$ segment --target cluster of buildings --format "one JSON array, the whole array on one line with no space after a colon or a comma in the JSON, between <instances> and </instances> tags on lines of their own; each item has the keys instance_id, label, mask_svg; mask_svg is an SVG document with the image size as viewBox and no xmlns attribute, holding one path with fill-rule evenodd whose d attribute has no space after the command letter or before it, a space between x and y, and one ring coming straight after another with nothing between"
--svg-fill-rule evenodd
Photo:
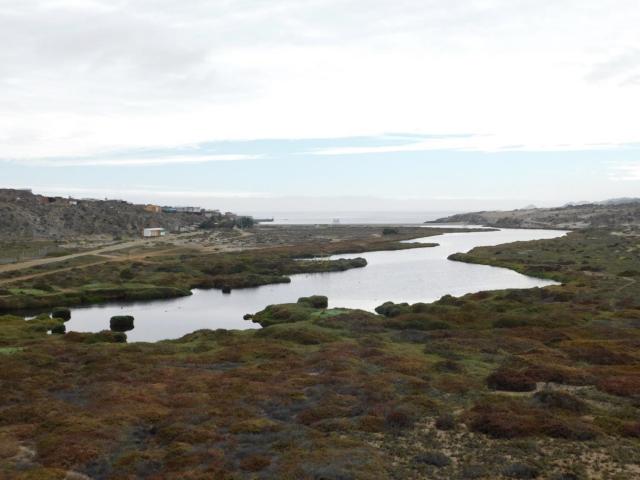
<instances>
[{"instance_id":1,"label":"cluster of buildings","mask_svg":"<svg viewBox=\"0 0 640 480\"><path fill-rule=\"evenodd\" d=\"M132 224L147 226L140 231L143 237L161 237L166 235L168 231L179 233L193 232L199 229L246 227L253 225L253 218L238 216L231 212L222 213L217 209L207 209L195 206L163 206L152 204L135 204L122 200L86 198L77 199L69 197L41 195L33 193L31 189L20 189L0 188L0 203L15 203L25 208L30 209L36 214L58 216L62 215L59 207L71 208L76 207L78 217L89 223L95 218L97 222L105 222L117 228L118 224L123 231L130 229ZM152 215L144 215L143 212L159 215L155 220Z\"/></svg>"},{"instance_id":2,"label":"cluster of buildings","mask_svg":"<svg viewBox=\"0 0 640 480\"><path fill-rule=\"evenodd\" d=\"M205 212L206 210L199 207L194 207L188 206L182 207L166 206L150 205L152 204L144 206L145 210L154 213L158 213L162 212L167 213L192 213L201 214Z\"/></svg>"},{"instance_id":3,"label":"cluster of buildings","mask_svg":"<svg viewBox=\"0 0 640 480\"><path fill-rule=\"evenodd\" d=\"M229 212L221 213L218 209L210 210L199 207L189 206L162 206L151 204L143 205L144 211L152 213L163 213L176 214L183 213L199 215L203 217L203 221L189 225L184 225L177 228L176 232L183 233L195 231L202 227L203 223L216 225L230 222L234 222L238 218L236 214ZM161 237L166 235L167 231L163 228L145 228L143 231L143 237L148 238Z\"/></svg>"},{"instance_id":4,"label":"cluster of buildings","mask_svg":"<svg viewBox=\"0 0 640 480\"><path fill-rule=\"evenodd\" d=\"M226 212L223 214L218 210L208 210L200 207L188 206L161 206L150 204L144 206L145 211L153 213L184 213L199 214L209 218L217 217L222 218L233 218L237 215L231 212Z\"/></svg>"}]
</instances>

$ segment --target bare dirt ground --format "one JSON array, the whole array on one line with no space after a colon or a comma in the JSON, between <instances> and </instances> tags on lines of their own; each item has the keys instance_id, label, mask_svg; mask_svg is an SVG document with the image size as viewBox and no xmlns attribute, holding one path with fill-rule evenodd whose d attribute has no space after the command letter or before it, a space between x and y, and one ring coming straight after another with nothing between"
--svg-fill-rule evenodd
<instances>
[{"instance_id":1,"label":"bare dirt ground","mask_svg":"<svg viewBox=\"0 0 640 480\"><path fill-rule=\"evenodd\" d=\"M104 257L104 260L87 263L82 265L83 268L101 265L106 263L130 261L134 260L139 262L143 262L150 257L159 256L169 254L175 251L175 247L167 249L133 255L114 256L104 255L99 255ZM63 267L56 269L35 273L3 279L0 279L0 285L21 281L28 280L39 277L76 269L79 266L75 265L73 266ZM36 262L38 261L26 262L31 264L30 267L41 265ZM75 258L86 254L80 254L72 256L68 256L67 259L71 258ZM25 266L24 269L29 268Z\"/></svg>"}]
</instances>

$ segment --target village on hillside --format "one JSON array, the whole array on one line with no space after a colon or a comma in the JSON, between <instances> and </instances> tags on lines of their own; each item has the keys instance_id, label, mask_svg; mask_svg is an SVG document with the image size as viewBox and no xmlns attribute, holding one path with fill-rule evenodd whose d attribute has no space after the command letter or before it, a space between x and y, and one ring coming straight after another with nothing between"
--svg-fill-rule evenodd
<instances>
[{"instance_id":1,"label":"village on hillside","mask_svg":"<svg viewBox=\"0 0 640 480\"><path fill-rule=\"evenodd\" d=\"M0 212L4 221L0 228L0 237L27 237L85 235L98 235L107 234L132 237L159 237L171 233L181 233L192 232L202 229L225 228L245 228L253 225L253 218L215 209L208 209L197 206L159 205L151 204L135 204L122 200L112 199L78 198L34 194L30 189L7 189L0 189Z\"/></svg>"}]
</instances>

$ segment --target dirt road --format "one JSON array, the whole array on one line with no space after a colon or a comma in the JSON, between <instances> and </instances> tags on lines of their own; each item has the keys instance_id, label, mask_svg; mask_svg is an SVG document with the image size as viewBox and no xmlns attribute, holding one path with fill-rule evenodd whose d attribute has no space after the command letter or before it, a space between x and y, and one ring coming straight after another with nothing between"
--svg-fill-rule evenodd
<instances>
[{"instance_id":1,"label":"dirt road","mask_svg":"<svg viewBox=\"0 0 640 480\"><path fill-rule=\"evenodd\" d=\"M141 253L133 255L111 256L104 256L105 258L106 259L85 264L59 268L31 274L4 279L0 279L0 285L5 285L11 283L49 275L56 273L77 269L90 267L107 263L130 261L143 261L148 258L168 254L175 251L177 247L172 247L167 249L151 252ZM103 256L96 253L96 250L90 253L89 252L79 255L79 256L92 254L93 255ZM66 258L75 258L78 256L75 255Z\"/></svg>"},{"instance_id":2,"label":"dirt road","mask_svg":"<svg viewBox=\"0 0 640 480\"><path fill-rule=\"evenodd\" d=\"M140 239L108 246L97 249L57 257L34 259L16 263L0 265L0 273L22 270L42 265L46 265L54 263L63 262L72 259L90 255L98 255L124 249L148 244L148 240Z\"/></svg>"}]
</instances>

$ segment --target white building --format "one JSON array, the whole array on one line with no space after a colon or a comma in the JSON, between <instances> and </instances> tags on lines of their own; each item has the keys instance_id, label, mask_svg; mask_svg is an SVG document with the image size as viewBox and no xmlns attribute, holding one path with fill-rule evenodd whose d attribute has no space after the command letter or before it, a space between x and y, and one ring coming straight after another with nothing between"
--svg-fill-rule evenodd
<instances>
[{"instance_id":1,"label":"white building","mask_svg":"<svg viewBox=\"0 0 640 480\"><path fill-rule=\"evenodd\" d=\"M143 231L143 237L158 237L165 236L167 231L163 228L145 228Z\"/></svg>"}]
</instances>

